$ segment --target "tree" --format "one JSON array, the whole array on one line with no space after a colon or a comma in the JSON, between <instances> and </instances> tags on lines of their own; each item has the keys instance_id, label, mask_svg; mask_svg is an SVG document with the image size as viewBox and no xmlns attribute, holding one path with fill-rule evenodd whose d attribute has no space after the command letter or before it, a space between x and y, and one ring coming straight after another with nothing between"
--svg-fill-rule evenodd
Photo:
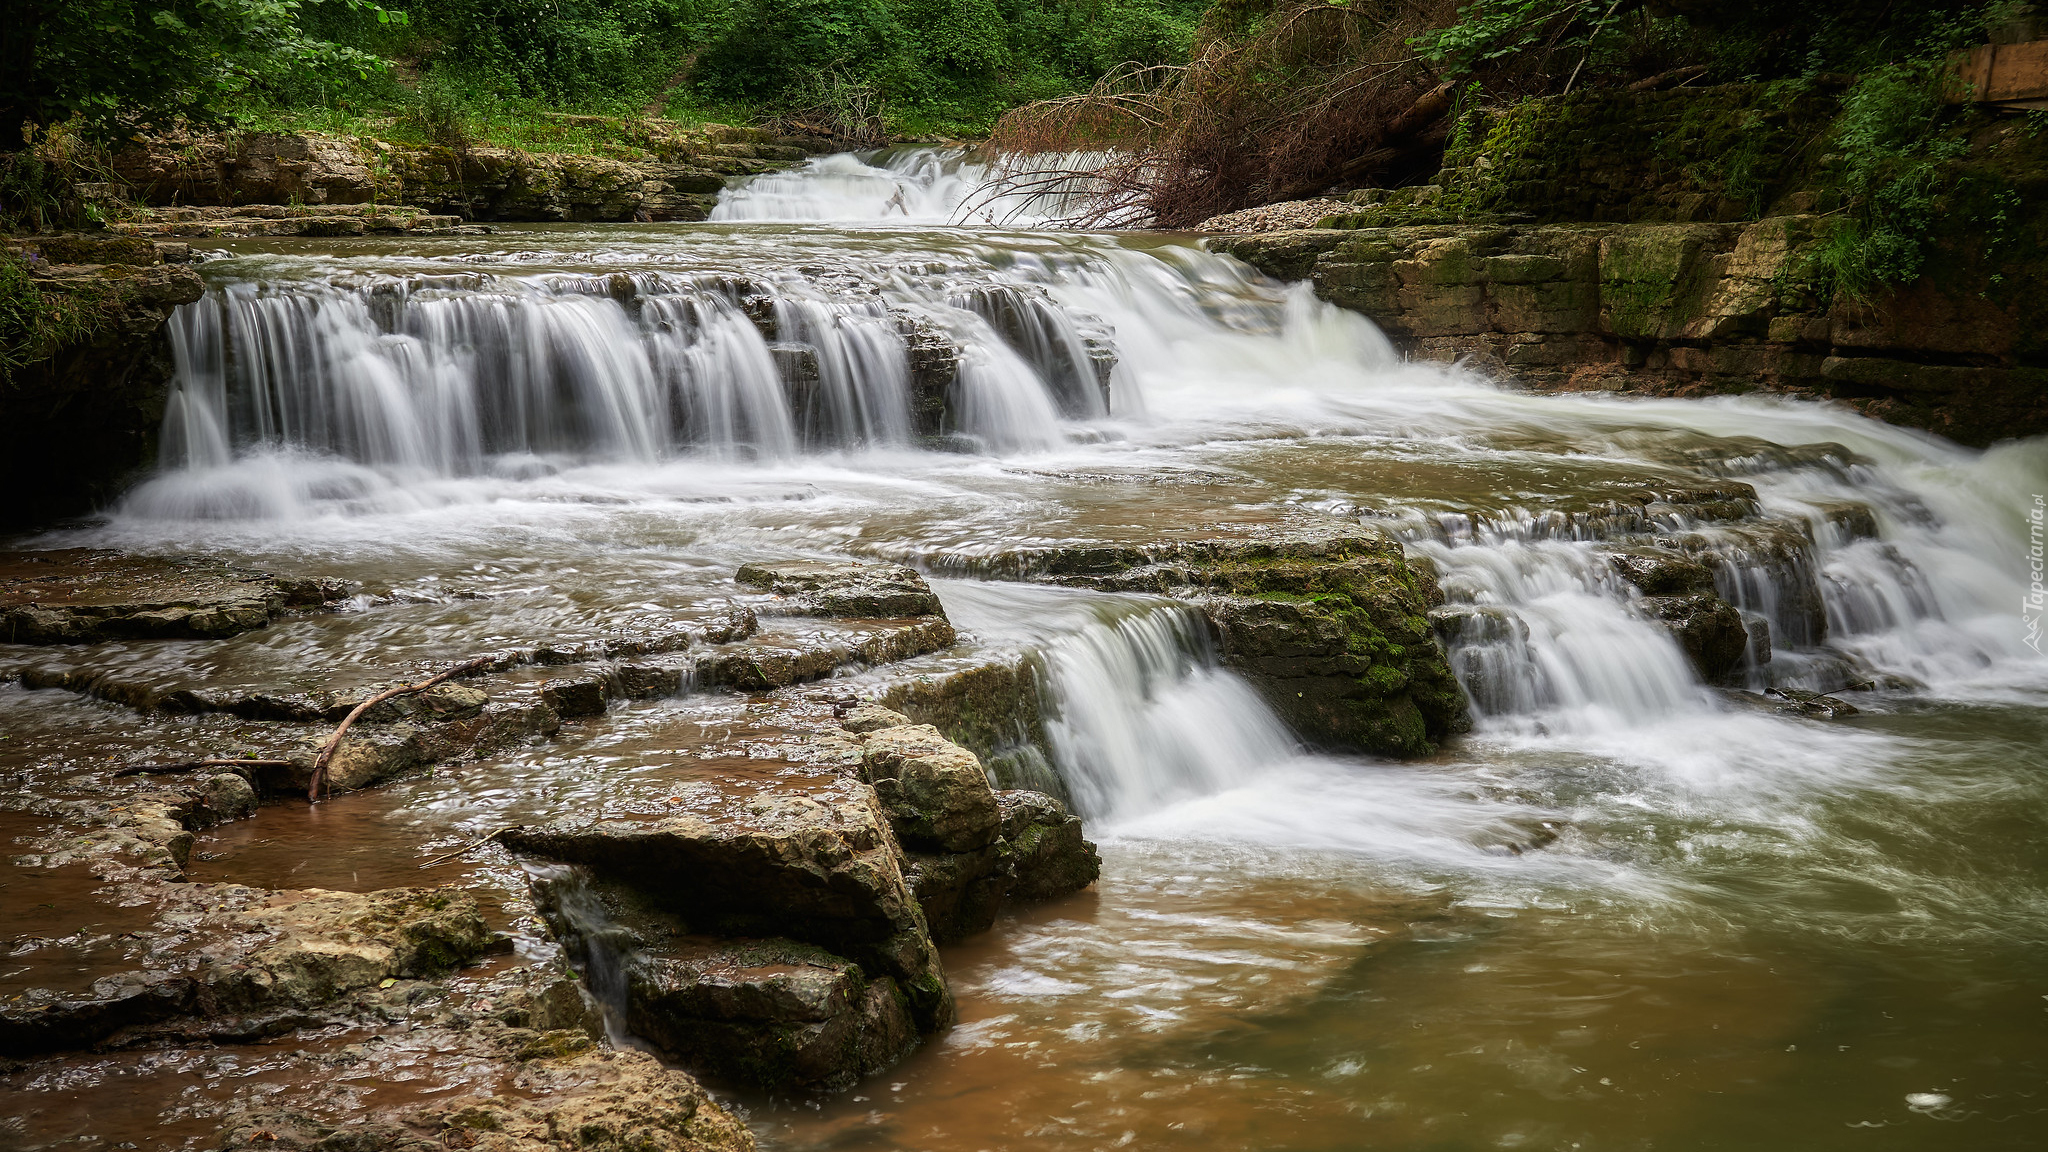
<instances>
[{"instance_id":1,"label":"tree","mask_svg":"<svg viewBox=\"0 0 2048 1152\"><path fill-rule=\"evenodd\" d=\"M75 118L85 133L105 136L129 126L163 125L181 119L202 122L218 119L237 95L297 72L365 73L385 67L381 58L310 36L299 25L300 10L307 4L338 3L373 15L382 23L404 22L404 13L386 10L366 0L13 0L0 31L0 151L20 148L39 130Z\"/></svg>"}]
</instances>

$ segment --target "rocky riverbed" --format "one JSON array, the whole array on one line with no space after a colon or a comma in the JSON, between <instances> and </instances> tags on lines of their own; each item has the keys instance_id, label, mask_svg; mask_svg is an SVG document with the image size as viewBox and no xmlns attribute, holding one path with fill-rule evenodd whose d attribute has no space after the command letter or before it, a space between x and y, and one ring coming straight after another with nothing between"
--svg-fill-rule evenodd
<instances>
[{"instance_id":1,"label":"rocky riverbed","mask_svg":"<svg viewBox=\"0 0 2048 1152\"><path fill-rule=\"evenodd\" d=\"M183 1147L1054 1148L1801 1141L1876 1131L1908 1142L1953 1121L1990 1146L2029 1123L2036 924L2042 669L2011 620L2028 494L2048 480L2038 442L1970 450L1815 403L1534 394L1401 355L1368 321L1184 240L878 226L920 179L943 202L946 168L813 163L720 212L810 212L809 222L501 227L487 235L223 238L165 336L176 365L156 466L100 513L9 544L0 663L10 937L0 1007L12 1044L0 1086L16 1143ZM861 227L820 226L817 213L848 203L874 213Z\"/></svg>"}]
</instances>

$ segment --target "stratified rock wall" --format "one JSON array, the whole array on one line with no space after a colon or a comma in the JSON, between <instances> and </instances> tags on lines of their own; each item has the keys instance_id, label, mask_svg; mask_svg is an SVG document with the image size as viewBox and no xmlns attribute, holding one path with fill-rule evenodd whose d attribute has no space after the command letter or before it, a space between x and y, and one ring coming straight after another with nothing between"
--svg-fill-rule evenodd
<instances>
[{"instance_id":1,"label":"stratified rock wall","mask_svg":"<svg viewBox=\"0 0 2048 1152\"><path fill-rule=\"evenodd\" d=\"M131 196L149 205L311 205L410 204L431 212L474 220L564 221L703 220L729 177L754 174L798 163L822 142L782 137L751 129L711 125L695 129L654 121L617 121L609 128L632 145L620 149L634 159L518 150L481 144L429 145L327 136L316 133L233 133L150 140L116 154L112 168Z\"/></svg>"},{"instance_id":2,"label":"stratified rock wall","mask_svg":"<svg viewBox=\"0 0 2048 1152\"><path fill-rule=\"evenodd\" d=\"M2017 302L2001 303L1981 291L1982 269L1960 268L1926 278L1873 308L1822 290L1809 277L1812 253L1829 239L1829 219L1795 214L1746 223L1501 225L1451 224L1290 231L1220 238L1210 244L1280 278L1311 280L1321 298L1366 315L1411 353L1433 360L1462 360L1534 389L1609 390L1685 396L1766 390L1843 400L1871 415L1975 445L2048 431L2048 345Z\"/></svg>"},{"instance_id":3,"label":"stratified rock wall","mask_svg":"<svg viewBox=\"0 0 2048 1152\"><path fill-rule=\"evenodd\" d=\"M57 311L75 310L86 318L80 336L0 380L0 479L7 497L0 505L0 529L21 527L88 511L118 495L126 479L152 459L173 372L172 356L163 326L173 307L198 299L204 290L199 275L181 263L166 263L156 246L145 240L52 236L9 242L15 256L26 262L34 288ZM184 245L170 245L169 253L182 257Z\"/></svg>"}]
</instances>

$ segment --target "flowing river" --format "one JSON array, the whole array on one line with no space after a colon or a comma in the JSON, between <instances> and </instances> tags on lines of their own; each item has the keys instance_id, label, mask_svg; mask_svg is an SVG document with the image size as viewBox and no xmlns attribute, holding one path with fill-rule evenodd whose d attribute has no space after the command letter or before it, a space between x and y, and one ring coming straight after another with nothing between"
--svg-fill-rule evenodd
<instances>
[{"instance_id":1,"label":"flowing river","mask_svg":"<svg viewBox=\"0 0 2048 1152\"><path fill-rule=\"evenodd\" d=\"M1206 1149L2018 1149L2048 1146L2048 665L2027 641L2028 512L2048 489L2048 443L1969 450L1830 406L1751 397L1688 401L1521 394L1448 366L1406 362L1371 324L1178 236L951 226L976 177L944 154L904 153L878 168L840 156L733 191L706 225L504 226L491 238L236 241L203 265L211 293L173 318L181 372L158 471L94 526L44 535L36 544L191 552L354 578L401 593L399 607L309 619L214 646L135 647L134 664L240 678L341 675L358 660L449 660L519 635L574 638L683 620L760 556L883 557L923 565L970 648L1037 651L1046 670L1052 759L1105 858L1095 889L1015 914L945 956L962 1023L897 1067L839 1096L805 1103L739 1098L764 1147L777 1150ZM1435 567L1459 620L1444 631L1476 728L1421 762L1312 755L1209 650L1198 616L1174 600L990 580L1007 548L1071 541L1139 543L1313 519L1378 524ZM742 697L692 692L619 710L602 731L221 830L202 878L363 888L418 882L412 858L504 822L602 810L709 729L753 724ZM1595 548L1647 537L1688 540L1716 559L1716 586L1772 639L1745 661L1746 693L1707 686ZM104 742L135 720L109 704L0 689L10 740ZM1734 480L1755 486L1759 505L1734 518L1613 514L1617 493ZM919 364L937 342L959 348L959 401L944 428L921 425ZM1833 720L1784 713L1771 687L1843 692L1861 711ZM525 878L505 865L451 863L434 875L514 892ZM282 862L286 838L320 835L337 848L309 870Z\"/></svg>"}]
</instances>

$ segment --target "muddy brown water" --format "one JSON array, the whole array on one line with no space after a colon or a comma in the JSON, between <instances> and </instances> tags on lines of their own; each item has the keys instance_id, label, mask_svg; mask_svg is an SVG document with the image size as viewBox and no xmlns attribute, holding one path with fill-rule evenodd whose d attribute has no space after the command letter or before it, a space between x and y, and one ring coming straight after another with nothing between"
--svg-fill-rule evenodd
<instances>
[{"instance_id":1,"label":"muddy brown water","mask_svg":"<svg viewBox=\"0 0 2048 1152\"><path fill-rule=\"evenodd\" d=\"M0 651L0 667L89 663L153 683L315 688L380 680L482 650L701 626L749 594L729 580L739 563L778 556L883 556L929 564L964 646L831 685L852 692L996 651L1039 654L1055 719L1050 751L1104 849L1104 879L1079 897L1008 914L988 935L944 952L962 1023L894 1069L826 1100L785 1101L727 1092L769 1150L1216 1149L2034 1149L2048 1139L2048 670L2025 643L2026 514L2048 478L2040 442L1970 452L1817 405L1527 396L1393 357L1363 325L1176 240L829 226L535 227L478 239L245 243L203 268L226 315L266 316L273 347L295 346L303 378L278 376L270 397L308 406L260 439L245 394L224 395L228 456L171 466L102 521L27 542L213 554L242 565L363 580L374 601L222 641ZM728 443L637 441L629 419L587 440L460 448L462 391L403 417L448 439L358 436L347 427L406 430L388 396L336 386L480 336L480 315L529 316L558 369L547 394L633 401L634 363L573 374L643 322L568 281L614 273L747 275L800 302L828 281L986 338L952 303L965 285L1026 285L1115 336L1117 407L1080 417L1026 404L1030 375L989 374L977 452L802 442L779 456L738 422ZM1018 547L1210 537L1332 522L1393 530L1459 602L1513 620L1510 638L1452 637L1453 661L1493 709L1435 757L1404 763L1308 754L1202 652L1183 607L1169 600L980 581ZM556 738L313 806L286 802L199 836L192 877L265 886L471 885L526 950L544 948L520 863L494 844L424 870L419 866L507 823L716 810L760 790L833 786L803 748L827 710L814 700L689 691L569 723ZM1745 527L1659 509L1639 538L1724 534L1727 592L1765 620L1800 580L1824 603L1828 637L1751 670L1746 698L1703 685L1594 552L1613 500L1732 479L1756 486L1755 514L1809 538L1796 572L1742 559ZM296 1093L353 1033L220 1049L88 1055L0 1074L0 1104L26 1146L202 1147L213 1116L239 1098ZM196 755L249 737L230 717L152 717L66 692L0 687L0 772L22 799L89 796L118 762ZM32 983L77 958L38 941L122 923L80 880L16 869L0 892L11 969ZM332 1109L480 1087L416 1054L359 1064ZM1771 684L1831 691L1872 672L1892 677L1838 722L1786 716L1755 692ZM478 309L399 332L375 314L406 283L415 309ZM1875 539L1829 537L1822 507L1845 500L1873 507ZM7 812L4 839L39 836L50 818ZM1793 460L1764 449L1833 445Z\"/></svg>"}]
</instances>

